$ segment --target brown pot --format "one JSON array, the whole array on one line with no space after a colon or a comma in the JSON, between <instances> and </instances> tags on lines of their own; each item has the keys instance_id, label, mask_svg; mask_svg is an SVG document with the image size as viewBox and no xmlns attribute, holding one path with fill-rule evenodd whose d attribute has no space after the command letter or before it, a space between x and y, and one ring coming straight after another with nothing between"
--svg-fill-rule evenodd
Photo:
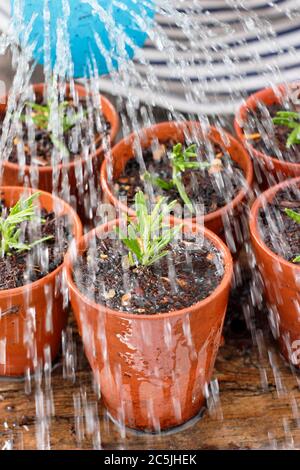
<instances>
[{"instance_id":1,"label":"brown pot","mask_svg":"<svg viewBox=\"0 0 300 470\"><path fill-rule=\"evenodd\" d=\"M215 234L198 226L185 224L184 229L187 233L193 229L199 231L204 230L204 235L224 256L225 274L220 284L210 296L186 309L167 313L152 315L138 315L112 310L102 305L96 304L81 293L73 281L72 270L75 254L69 250L65 262L71 302L83 341L86 353L96 379L100 384L103 401L111 416L119 422L129 427L142 430L156 431L178 426L198 414L205 402L204 390L210 380L216 356L219 348L232 274L232 260L229 250ZM95 235L111 231L119 221L112 221L88 233L78 242L78 252L83 253L88 243Z\"/></svg>"},{"instance_id":2,"label":"brown pot","mask_svg":"<svg viewBox=\"0 0 300 470\"><path fill-rule=\"evenodd\" d=\"M253 159L257 180L261 188L265 189L269 186L284 180L288 177L300 176L300 163L294 163L283 161L259 151L255 149L245 137L242 123L246 121L249 108L250 109L255 110L259 102L263 103L267 106L280 103L286 94L287 93L287 89L286 85L281 85L276 89L270 87L253 94L244 102L238 111L235 118L234 125L236 133L239 139L243 144Z\"/></svg>"},{"instance_id":3,"label":"brown pot","mask_svg":"<svg viewBox=\"0 0 300 470\"><path fill-rule=\"evenodd\" d=\"M66 164L60 163L56 169L59 173L58 191L60 192L62 188L61 180L64 174L67 173L69 181L71 195L75 195L79 208L82 204L83 196L77 193L76 186L77 182L76 175L82 169L84 181L88 182L91 173L95 179L95 181L98 185L98 176L103 158L104 151L101 145L99 146L100 136L95 142L97 149L95 153L89 156L88 161L81 158L72 161ZM31 181L32 167L25 164L22 168L17 164L8 161L4 161L2 171L1 184L4 186L34 186ZM117 112L111 102L102 95L100 106L104 116L111 125L110 134L111 143L113 144L119 130L119 117ZM38 175L38 188L53 193L53 166L37 167ZM75 88L79 98L86 98L87 92L83 85L75 84ZM33 85L35 93L43 96L45 88L45 83ZM84 218L84 208L81 206L80 215ZM6 105L2 105L1 112L4 113L6 109Z\"/></svg>"},{"instance_id":4,"label":"brown pot","mask_svg":"<svg viewBox=\"0 0 300 470\"><path fill-rule=\"evenodd\" d=\"M116 198L107 177L108 164L112 166L113 173L112 180L114 181L120 176L128 161L134 157L134 143L137 138L142 148L147 148L155 137L161 143L165 143L171 139L181 142L184 141L185 133L202 133L200 122L165 122L154 125L151 127L142 129L139 133L133 133L114 146L112 151L111 160L104 160L101 169L101 184L105 199L122 211L134 216L135 212ZM232 159L238 163L244 172L248 188L252 183L253 173L251 160L247 153L235 138L224 132L219 132L215 127L210 127L207 136L210 140L223 146L227 149ZM220 235L224 227L224 222L228 217L242 208L248 189L243 187L231 202L219 209L211 213L204 216L204 225L209 229ZM196 222L196 218L184 219L188 222Z\"/></svg>"},{"instance_id":5,"label":"brown pot","mask_svg":"<svg viewBox=\"0 0 300 470\"><path fill-rule=\"evenodd\" d=\"M300 325L299 316L300 294L300 266L287 261L270 250L262 239L258 224L258 218L259 210L263 207L266 202L272 201L278 191L286 187L297 184L300 189L300 177L295 179L283 182L271 188L262 194L255 202L251 210L250 219L250 232L258 267L263 279L266 298L268 303L272 330L275 337L279 340L282 352L288 360L292 362L296 365L300 365L300 354L297 356L297 348L300 352Z\"/></svg>"},{"instance_id":6,"label":"brown pot","mask_svg":"<svg viewBox=\"0 0 300 470\"><path fill-rule=\"evenodd\" d=\"M28 368L32 371L39 361L44 361L44 348L48 346L51 352L51 359L55 358L59 350L61 342L61 333L67 322L68 310L63 308L63 297L60 289L63 264L41 279L18 288L0 291L0 376L22 376ZM77 215L71 207L60 199L42 191L39 200L41 207L49 211L54 211L59 215L67 214L73 227L73 232L76 239L82 235L82 225ZM16 203L24 192L33 193L32 189L17 187L0 187L1 199L4 199L7 205L12 206Z\"/></svg>"}]
</instances>

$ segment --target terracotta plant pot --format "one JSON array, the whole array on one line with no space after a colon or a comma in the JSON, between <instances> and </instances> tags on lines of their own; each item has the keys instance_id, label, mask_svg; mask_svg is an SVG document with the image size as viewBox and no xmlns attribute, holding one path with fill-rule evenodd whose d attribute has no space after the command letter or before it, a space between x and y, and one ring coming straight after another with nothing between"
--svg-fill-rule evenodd
<instances>
[{"instance_id":1,"label":"terracotta plant pot","mask_svg":"<svg viewBox=\"0 0 300 470\"><path fill-rule=\"evenodd\" d=\"M243 144L246 149L253 158L255 171L260 187L264 189L289 177L300 176L300 163L295 163L284 161L256 150L245 137L243 125L247 118L248 110L255 110L258 103L263 103L267 106L269 106L280 103L288 91L286 85L281 85L276 89L270 87L253 94L244 102L238 111L235 118L234 125L236 133L239 139Z\"/></svg>"},{"instance_id":2,"label":"terracotta plant pot","mask_svg":"<svg viewBox=\"0 0 300 470\"><path fill-rule=\"evenodd\" d=\"M104 150L97 139L95 143L98 148L94 154L90 155L88 159L78 158L66 164L61 163L55 168L59 173L58 191L61 191L61 180L64 174L68 174L71 195L75 195L79 207L82 203L82 195L78 194L76 187L77 183L76 175L82 171L83 175L83 180L87 183L91 175L95 178L95 181L98 185L98 176L103 158ZM32 170L31 166L25 165L21 168L16 162L3 161L1 182L2 186L37 186L31 180ZM119 130L119 117L117 112L111 102L103 96L101 96L101 102L99 105L106 120L111 124L110 135L110 141L113 144ZM37 188L53 193L53 166L45 166L43 167L37 167L38 175L38 181ZM87 96L87 91L83 85L75 84L75 88L80 100ZM32 86L35 94L44 96L45 84L41 83ZM6 106L2 104L1 112L5 114ZM83 209L79 211L82 213Z\"/></svg>"},{"instance_id":3,"label":"terracotta plant pot","mask_svg":"<svg viewBox=\"0 0 300 470\"><path fill-rule=\"evenodd\" d=\"M68 311L63 306L63 297L61 291L61 285L63 262L59 267L41 279L21 287L7 290L0 290L0 376L22 376L28 368L32 371L39 361L44 361L44 348L49 346L52 360L56 357L60 347L62 330L66 326ZM70 220L74 236L77 240L82 234L82 226L78 217L72 208L60 199L42 191L39 200L39 205L48 211L55 211L58 216L67 214ZM0 187L1 200L3 198L8 206L14 205L24 193L33 193L32 189L17 187Z\"/></svg>"},{"instance_id":4,"label":"terracotta plant pot","mask_svg":"<svg viewBox=\"0 0 300 470\"><path fill-rule=\"evenodd\" d=\"M297 184L300 189L300 177L295 179L283 182L271 188L262 194L255 202L251 210L250 219L250 232L258 267L264 282L265 293L269 308L272 331L275 337L279 340L282 352L287 359L297 365L297 360L295 360L297 349L300 351L300 325L299 316L300 294L300 266L287 261L270 250L264 242L261 236L258 224L258 213L265 203L272 201L278 191L289 186ZM300 360L300 353L297 359Z\"/></svg>"},{"instance_id":5,"label":"terracotta plant pot","mask_svg":"<svg viewBox=\"0 0 300 470\"><path fill-rule=\"evenodd\" d=\"M134 211L118 200L114 194L107 176L108 172L108 165L112 165L112 181L115 181L122 173L128 161L134 157L134 142L138 139L142 148L148 148L155 137L161 143L165 143L172 139L179 142L184 142L185 133L192 135L196 133L201 133L201 126L199 122L187 122L183 123L171 122L164 122L148 128L144 128L138 133L134 133L124 139L114 146L111 157L111 161L104 160L101 169L101 184L104 194L105 200L117 207L120 211L135 215ZM224 132L221 134L215 127L210 127L208 133L208 138L215 143L223 145L228 151L232 159L238 163L243 170L248 188L252 183L253 173L251 160L247 153L235 138ZM223 207L215 211L204 216L204 225L209 229L220 235L223 230L225 218L234 212L236 213L241 210L247 193L249 189L244 187L238 193L234 199ZM195 222L196 218L184 219L189 222Z\"/></svg>"},{"instance_id":6,"label":"terracotta plant pot","mask_svg":"<svg viewBox=\"0 0 300 470\"><path fill-rule=\"evenodd\" d=\"M156 315L136 315L114 310L93 302L82 294L74 283L72 274L73 264L76 254L69 249L65 262L71 302L83 341L86 354L94 373L95 379L99 382L104 403L112 417L119 422L129 427L142 430L156 431L178 426L198 414L205 402L204 389L210 380L220 342L233 269L230 252L221 240L212 232L194 225L185 224L184 228L185 232L204 230L204 236L223 254L225 273L219 285L210 296L186 309ZM81 239L78 245L78 253L83 253L92 237L111 231L119 221L112 221L90 232Z\"/></svg>"}]
</instances>

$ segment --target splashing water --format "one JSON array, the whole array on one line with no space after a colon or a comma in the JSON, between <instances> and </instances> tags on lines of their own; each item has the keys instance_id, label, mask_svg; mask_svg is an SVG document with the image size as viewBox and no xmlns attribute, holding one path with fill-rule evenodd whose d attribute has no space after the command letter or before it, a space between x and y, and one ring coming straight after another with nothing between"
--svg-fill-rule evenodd
<instances>
[{"instance_id":1,"label":"splashing water","mask_svg":"<svg viewBox=\"0 0 300 470\"><path fill-rule=\"evenodd\" d=\"M53 65L51 34L51 1L43 2L43 72L45 87L39 93L30 81L37 64L32 58L37 45L30 41L36 18L24 23L24 1L14 1L14 17L9 29L0 39L0 53L11 52L14 76L1 123L1 177L5 178L5 166L10 162L18 166L17 175L20 185L49 190L76 209L84 222L86 231L107 221L99 179L99 167L102 160L106 160L109 182L117 184L112 166L113 122L101 97L107 90L114 90L123 136L136 132L143 138L142 128L151 126L164 119L178 122L201 121L203 133L199 133L195 127L184 135L188 143L196 143L201 150L196 161L214 160L215 152L208 134L210 125L215 124L226 146L228 139L222 128L231 126L231 118L226 116L246 97L245 82L249 91L256 81L250 76L253 69L261 73L265 86L285 82L278 61L270 59L267 68L260 49L267 41L287 65L298 54L295 45L289 46L289 54L285 55L286 47L277 36L272 22L247 6L248 2L228 0L224 3L235 11L237 22L231 24L222 13L214 15L198 2L176 2L160 0L155 3L156 18L149 18L146 13L153 5L151 1L134 2L140 7L131 10L124 2L114 0L114 6L129 17L148 39L143 49L136 44L122 24L117 23L112 9L95 0L82 0L82 6L91 10L94 24L100 22L105 26L110 48L96 29L91 34L96 47L88 56L85 66L86 74L80 78L80 87L74 77L75 66L69 24L73 20L70 0L62 0L62 14L56 22L56 61ZM37 351L36 336L38 329L36 309L27 307L25 336L20 339L16 328L14 341L25 343L28 356L34 364L34 371L26 370L22 387L32 403L28 404L29 416L20 416L16 425L14 410L6 410L11 419L2 419L2 403L13 402L12 390L19 390L20 384L7 378L0 382L0 447L5 450L30 447L44 450L60 444L55 425L64 430L63 418L70 423L74 447L101 449L114 431L114 446L121 449L130 446L130 431L126 427L126 417L134 416L133 401L126 400L128 383L120 364L112 370L109 365L108 324L105 316L90 324L84 322L86 313L81 310L83 328L80 333L93 374L84 356L77 332L71 325L62 331L62 357L53 365L49 345L44 348L41 359ZM227 369L225 357L237 349L242 358L236 359L239 367L243 364L257 385L257 394L272 394L272 398L287 406L275 429L266 429L263 446L271 448L299 448L300 438L291 425L292 419L299 425L299 379L293 369L287 373L262 318L266 309L262 291L262 280L257 271L248 233L248 207L238 221L233 216L233 209L223 216L226 243L234 254L243 248L235 267L234 286L225 330L228 343L217 361L215 375L209 383L204 382L200 365L209 354L216 355L218 349L210 334L202 347L197 349L189 316L184 317L182 340L173 333L171 318L165 317L163 324L164 351L151 351L152 356L165 354L172 365L167 372L156 366L141 381L139 392L143 400L143 388L148 386L163 396L165 375L169 374L173 385L169 403L173 414L179 422L184 412L177 373L182 366L172 352L177 340L181 345L188 370L193 364L200 379L195 381L192 396L195 401L201 392L206 399L209 418L215 426L227 426L229 384L236 379L236 371ZM157 332L150 322L137 325L124 319L123 333L117 338L124 349L119 356L145 374L145 358L140 353L141 344L154 345ZM231 168L228 180L221 176L212 176L214 191L229 203L236 186L247 191L244 206L261 191L256 185L251 192L244 174L233 174ZM30 103L37 100L49 109L47 129L52 139L44 156L39 154L38 136ZM139 437L145 446L168 444L168 433L162 434L153 394L142 412L158 436L144 435ZM248 134L259 133L265 147L271 146L272 121L265 105L259 110L264 120L252 116L245 129ZM273 245L285 253L289 250L280 215L277 220L266 208L267 229L274 235ZM115 416L109 417L99 401L107 387L120 398ZM53 332L54 312L51 292L44 287L48 300L44 326L47 332ZM274 2L271 16L277 12L288 17L292 25L300 21L297 8L283 10L279 2ZM53 287L68 309L69 294L65 278L61 276ZM133 152L140 168L147 168L145 150L136 136ZM178 289L178 274L171 258L168 263L169 290L173 293ZM271 309L268 313L273 334L278 336L278 313ZM231 335L237 322L243 322L243 339L238 347L238 335ZM75 120L69 134L68 147L64 146L66 118ZM0 339L0 364L6 366L6 341ZM39 255L42 266L49 267L47 253L40 249ZM97 274L97 262L89 273L91 290ZM99 55L108 73L106 77L99 76ZM44 167L53 168L47 183L43 182ZM254 43L246 48L246 40L258 37L261 47ZM97 256L96 240L92 239L90 255ZM188 424L197 428L208 421L206 417L197 424L197 419ZM121 282L128 289L128 274L125 268ZM243 376L242 382L247 394L252 386ZM103 283L103 291L113 299L114 293ZM279 160L286 158L279 146L275 151ZM103 372L95 364L100 356L105 366ZM215 325L214 334L221 336L222 325ZM217 103L226 88L227 100ZM191 181L191 190L198 190L197 181ZM28 438L35 428L34 444ZM148 187L149 199L157 194ZM29 256L27 271L33 268ZM262 174L272 182L273 176ZM150 143L158 148L157 139ZM242 293L237 303L236 292ZM68 410L61 410L66 401ZM187 252L186 261L192 266ZM156 67L158 59L164 64ZM17 44L22 37L22 48ZM178 433L185 433L184 426ZM238 310L240 319L234 316Z\"/></svg>"}]
</instances>

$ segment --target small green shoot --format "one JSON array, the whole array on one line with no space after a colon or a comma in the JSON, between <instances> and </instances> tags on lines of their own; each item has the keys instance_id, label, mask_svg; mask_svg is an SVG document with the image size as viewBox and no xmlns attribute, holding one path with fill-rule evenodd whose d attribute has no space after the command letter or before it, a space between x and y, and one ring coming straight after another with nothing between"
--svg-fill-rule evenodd
<instances>
[{"instance_id":1,"label":"small green shoot","mask_svg":"<svg viewBox=\"0 0 300 470\"><path fill-rule=\"evenodd\" d=\"M291 131L286 142L286 147L289 148L293 145L300 144L300 113L296 112L284 111L278 111L275 116L272 120L274 124L278 125L282 125L287 127L291 129Z\"/></svg>"},{"instance_id":2,"label":"small green shoot","mask_svg":"<svg viewBox=\"0 0 300 470\"><path fill-rule=\"evenodd\" d=\"M50 138L54 146L62 153L66 156L69 156L69 152L67 148L64 143L54 136L51 128L50 123L51 108L50 104L42 105L32 102L27 102L24 104L32 109L31 117L35 126L39 129L45 130L49 130L50 134ZM68 105L68 101L64 101L58 105L58 113L59 121L62 125L63 134L67 132L74 127L81 117L81 113L76 113L69 115L65 112ZM26 121L26 115L22 113L21 118L22 121Z\"/></svg>"},{"instance_id":3,"label":"small green shoot","mask_svg":"<svg viewBox=\"0 0 300 470\"><path fill-rule=\"evenodd\" d=\"M168 191L173 188L176 188L182 200L188 208L192 215L195 211L192 203L186 192L182 179L182 174L189 169L206 169L212 167L209 162L197 162L196 144L192 144L185 149L183 149L182 143L178 143L174 145L169 157L172 168L172 179L169 181L165 181L164 179L156 177L147 172L144 175L144 179L150 182L156 186Z\"/></svg>"},{"instance_id":4,"label":"small green shoot","mask_svg":"<svg viewBox=\"0 0 300 470\"><path fill-rule=\"evenodd\" d=\"M175 188L175 184L171 181L169 182L159 177L157 177L148 172L145 172L144 175L144 180L147 181L156 186L167 191L171 190L171 189Z\"/></svg>"},{"instance_id":5,"label":"small green shoot","mask_svg":"<svg viewBox=\"0 0 300 470\"><path fill-rule=\"evenodd\" d=\"M296 223L300 224L300 213L298 213L291 209L287 208L285 210L286 215L296 222ZM294 263L299 263L300 261L300 255L296 257L293 260Z\"/></svg>"},{"instance_id":6,"label":"small green shoot","mask_svg":"<svg viewBox=\"0 0 300 470\"><path fill-rule=\"evenodd\" d=\"M135 195L135 201L136 219L132 220L128 219L127 232L125 236L117 226L116 231L121 237L122 241L129 251L128 256L129 262L131 266L149 266L162 258L168 254L168 245L175 239L182 228L182 225L178 225L172 228L170 228L164 224L164 218L169 215L176 203L176 200L166 205L166 198L161 197L151 212L148 212L147 204L144 193L140 191Z\"/></svg>"},{"instance_id":7,"label":"small green shoot","mask_svg":"<svg viewBox=\"0 0 300 470\"><path fill-rule=\"evenodd\" d=\"M39 197L40 193L36 192L24 200L20 199L9 211L9 215L5 216L1 215L0 220L1 246L1 256L10 255L13 250L19 253L26 251L29 251L36 245L53 238L52 236L46 236L30 244L27 244L21 241L21 230L20 225L26 221L34 221L37 217L34 206L34 201Z\"/></svg>"}]
</instances>

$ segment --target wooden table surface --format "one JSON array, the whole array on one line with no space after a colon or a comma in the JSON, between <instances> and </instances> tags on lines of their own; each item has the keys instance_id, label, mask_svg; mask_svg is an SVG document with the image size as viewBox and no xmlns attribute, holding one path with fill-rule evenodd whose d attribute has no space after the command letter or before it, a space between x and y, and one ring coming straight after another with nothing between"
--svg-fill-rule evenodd
<instances>
[{"instance_id":1,"label":"wooden table surface","mask_svg":"<svg viewBox=\"0 0 300 470\"><path fill-rule=\"evenodd\" d=\"M91 373L83 353L79 336L74 332L77 354L77 368L75 377L69 363L63 358L55 365L50 384L47 377L41 381L37 375L36 388L32 378L32 393L25 393L24 388L28 387L28 382L15 381L0 379L0 448L29 449L45 448L60 449L88 449L92 448L115 449L231 449L300 448L300 375L291 370L281 357L276 344L272 339L265 318L266 312L250 313L246 306L249 299L249 287L247 283L243 288L238 288L232 298L225 328L225 343L221 348L216 362L213 386L216 391L219 385L219 393L214 394L202 416L182 429L160 435L147 435L121 430L109 420L93 389ZM242 313L243 307L247 317L247 327Z\"/></svg>"}]
</instances>

